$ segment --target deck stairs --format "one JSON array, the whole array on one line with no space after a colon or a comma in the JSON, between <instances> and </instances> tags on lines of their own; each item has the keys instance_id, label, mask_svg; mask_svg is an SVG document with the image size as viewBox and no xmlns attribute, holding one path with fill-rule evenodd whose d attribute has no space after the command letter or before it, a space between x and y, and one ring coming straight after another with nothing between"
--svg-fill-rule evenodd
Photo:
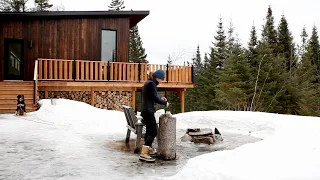
<instances>
[{"instance_id":1,"label":"deck stairs","mask_svg":"<svg viewBox=\"0 0 320 180\"><path fill-rule=\"evenodd\" d=\"M15 113L15 112L17 105L17 95L22 94L23 94L25 98L26 108L27 113L33 111L33 106L34 88L33 81L4 81L0 82L0 113Z\"/></svg>"}]
</instances>

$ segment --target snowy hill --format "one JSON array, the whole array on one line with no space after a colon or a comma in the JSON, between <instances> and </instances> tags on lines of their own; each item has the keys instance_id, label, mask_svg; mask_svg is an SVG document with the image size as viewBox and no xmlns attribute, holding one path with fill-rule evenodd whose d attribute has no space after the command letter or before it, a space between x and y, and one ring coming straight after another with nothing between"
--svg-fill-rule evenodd
<instances>
[{"instance_id":1,"label":"snowy hill","mask_svg":"<svg viewBox=\"0 0 320 180\"><path fill-rule=\"evenodd\" d=\"M312 117L304 117L253 112L238 112L216 111L210 112L195 112L178 115L178 119L195 123L197 122L204 126L211 124L221 128L221 132L234 131L238 131L244 134L250 133L253 136L260 137L265 140L244 145L236 149L227 151L222 151L210 153L190 159L185 167L177 174L169 179L197 179L226 180L252 180L257 179L261 180L280 179L300 180L315 179L320 179L320 142L317 140L320 136L320 118Z\"/></svg>"},{"instance_id":2,"label":"snowy hill","mask_svg":"<svg viewBox=\"0 0 320 180\"><path fill-rule=\"evenodd\" d=\"M126 121L123 112L98 109L84 103L59 99L56 106L52 106L50 100L41 100L42 108L36 112L28 113L26 117L18 117L6 114L0 114L0 153L4 155L0 157L0 179L127 179L127 177L134 179L201 179L222 180L291 179L303 180L312 179L320 179L320 139L320 118L283 115L254 112L213 111L203 112L193 112L174 115L177 119L177 148L178 160L170 162L159 161L155 164L146 164L138 161L138 155L127 151L123 142L126 132ZM224 141L213 145L197 145L180 141L180 137L184 134L185 130L191 127L200 127L218 128L222 134ZM130 135L133 140L136 136Z\"/></svg>"}]
</instances>

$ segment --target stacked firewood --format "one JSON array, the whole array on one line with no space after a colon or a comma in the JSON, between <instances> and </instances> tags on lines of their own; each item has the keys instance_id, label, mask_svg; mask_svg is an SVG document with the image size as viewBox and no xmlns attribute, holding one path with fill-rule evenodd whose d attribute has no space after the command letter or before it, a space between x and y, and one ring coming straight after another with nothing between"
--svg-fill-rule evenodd
<instances>
[{"instance_id":1,"label":"stacked firewood","mask_svg":"<svg viewBox=\"0 0 320 180\"><path fill-rule=\"evenodd\" d=\"M95 101L95 105L94 106L98 108L113 110L118 110L122 111L122 105L127 105L131 106L131 100L132 96L131 92L127 92L111 91L96 91L94 94Z\"/></svg>"},{"instance_id":2,"label":"stacked firewood","mask_svg":"<svg viewBox=\"0 0 320 180\"><path fill-rule=\"evenodd\" d=\"M122 111L122 105L132 106L132 93L123 91L122 92L118 91L95 91L94 94L94 106L98 108L112 110L117 110ZM91 91L49 91L48 94L48 98L60 98L74 100L84 102L90 104L91 104ZM45 98L45 94L43 91L39 91L40 100Z\"/></svg>"},{"instance_id":3,"label":"stacked firewood","mask_svg":"<svg viewBox=\"0 0 320 180\"><path fill-rule=\"evenodd\" d=\"M91 100L91 96L90 91L49 91L48 94L48 98L60 98L73 100L78 101L84 102L90 104ZM44 97L44 93L41 93L40 91L40 98L43 99Z\"/></svg>"},{"instance_id":4,"label":"stacked firewood","mask_svg":"<svg viewBox=\"0 0 320 180\"><path fill-rule=\"evenodd\" d=\"M45 99L45 93L46 92L42 91L37 92L39 93L39 98L41 99Z\"/></svg>"}]
</instances>

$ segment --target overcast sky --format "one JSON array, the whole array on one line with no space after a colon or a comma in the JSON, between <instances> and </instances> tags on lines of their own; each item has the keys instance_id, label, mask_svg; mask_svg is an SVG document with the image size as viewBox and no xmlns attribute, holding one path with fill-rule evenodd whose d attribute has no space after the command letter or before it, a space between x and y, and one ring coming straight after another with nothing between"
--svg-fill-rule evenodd
<instances>
[{"instance_id":1,"label":"overcast sky","mask_svg":"<svg viewBox=\"0 0 320 180\"><path fill-rule=\"evenodd\" d=\"M260 38L262 24L267 12L268 5L271 5L277 26L282 14L286 16L291 31L296 42L300 43L300 34L303 26L306 26L309 35L314 24L320 30L320 0L219 0L130 0L125 0L126 10L149 10L151 14L139 23L139 29L150 63L166 63L169 54L176 60L175 64L180 64L191 59L196 50L196 46L199 44L201 53L208 52L215 34L220 15L223 19L225 30L232 18L236 33L238 33L242 43L247 43L253 22L259 31L258 34ZM70 11L91 10L107 10L111 0L50 0L55 5L63 4L66 10Z\"/></svg>"}]
</instances>

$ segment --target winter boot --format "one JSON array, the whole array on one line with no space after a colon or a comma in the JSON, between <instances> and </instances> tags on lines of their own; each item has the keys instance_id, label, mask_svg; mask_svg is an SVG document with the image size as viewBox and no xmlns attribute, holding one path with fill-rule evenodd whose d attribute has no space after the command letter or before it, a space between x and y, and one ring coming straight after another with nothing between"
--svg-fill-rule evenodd
<instances>
[{"instance_id":1,"label":"winter boot","mask_svg":"<svg viewBox=\"0 0 320 180\"><path fill-rule=\"evenodd\" d=\"M154 148L150 147L149 148L149 155L152 157L156 157L157 154Z\"/></svg>"},{"instance_id":2,"label":"winter boot","mask_svg":"<svg viewBox=\"0 0 320 180\"><path fill-rule=\"evenodd\" d=\"M155 162L155 159L149 156L149 148L151 147L143 145L139 159L139 160L149 162Z\"/></svg>"}]
</instances>

